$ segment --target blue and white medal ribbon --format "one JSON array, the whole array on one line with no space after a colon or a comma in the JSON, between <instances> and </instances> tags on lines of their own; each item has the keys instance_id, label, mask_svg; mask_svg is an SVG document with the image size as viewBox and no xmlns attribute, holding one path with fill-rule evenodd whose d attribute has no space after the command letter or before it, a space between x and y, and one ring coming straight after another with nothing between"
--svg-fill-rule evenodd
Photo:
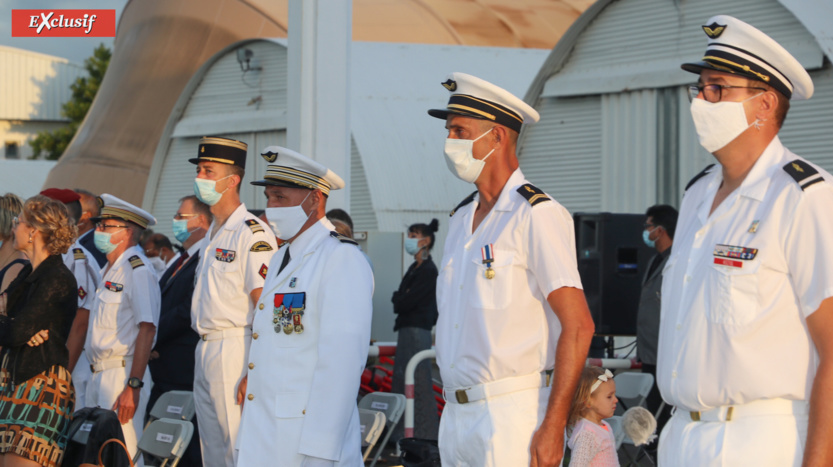
<instances>
[{"instance_id":1,"label":"blue and white medal ribbon","mask_svg":"<svg viewBox=\"0 0 833 467\"><path fill-rule=\"evenodd\" d=\"M481 248L483 262L487 267L484 276L488 279L493 279L495 276L495 272L490 263L494 262L494 257L493 244L489 244Z\"/></svg>"}]
</instances>

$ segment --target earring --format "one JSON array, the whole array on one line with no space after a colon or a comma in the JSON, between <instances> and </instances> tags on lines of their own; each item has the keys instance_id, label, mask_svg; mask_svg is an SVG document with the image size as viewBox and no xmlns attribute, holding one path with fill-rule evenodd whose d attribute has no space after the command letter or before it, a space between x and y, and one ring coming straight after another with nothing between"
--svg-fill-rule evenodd
<instances>
[{"instance_id":1,"label":"earring","mask_svg":"<svg viewBox=\"0 0 833 467\"><path fill-rule=\"evenodd\" d=\"M28 243L32 243L33 239L33 232L30 232L29 239L28 238Z\"/></svg>"}]
</instances>

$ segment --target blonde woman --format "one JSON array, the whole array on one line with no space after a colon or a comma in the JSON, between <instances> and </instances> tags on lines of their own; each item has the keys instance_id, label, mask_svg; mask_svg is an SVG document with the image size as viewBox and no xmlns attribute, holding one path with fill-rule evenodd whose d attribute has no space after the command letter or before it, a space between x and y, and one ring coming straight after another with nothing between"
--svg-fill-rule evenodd
<instances>
[{"instance_id":1,"label":"blonde woman","mask_svg":"<svg viewBox=\"0 0 833 467\"><path fill-rule=\"evenodd\" d=\"M61 203L43 196L36 196L26 201L20 214L14 219L13 242L16 249L23 252L30 260L5 293L0 295L0 344L3 348L0 358L0 467L59 466L67 443L67 430L74 407L74 391L68 370L68 351L66 345L66 333L77 307L76 280L64 264L61 256L73 242L76 227L68 218L66 207Z\"/></svg>"},{"instance_id":2,"label":"blonde woman","mask_svg":"<svg viewBox=\"0 0 833 467\"><path fill-rule=\"evenodd\" d=\"M11 193L8 193L0 197L0 292L5 291L10 283L15 279L28 261L22 252L15 249L12 240L13 219L21 212L23 203L19 197Z\"/></svg>"}]
</instances>

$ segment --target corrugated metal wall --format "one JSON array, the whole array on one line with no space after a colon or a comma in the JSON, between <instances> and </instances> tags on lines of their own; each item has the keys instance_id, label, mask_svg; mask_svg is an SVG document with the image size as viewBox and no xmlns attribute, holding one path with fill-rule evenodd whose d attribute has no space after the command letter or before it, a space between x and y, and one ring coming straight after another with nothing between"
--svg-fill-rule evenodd
<instances>
[{"instance_id":1,"label":"corrugated metal wall","mask_svg":"<svg viewBox=\"0 0 833 467\"><path fill-rule=\"evenodd\" d=\"M602 209L601 185L602 147L600 136L602 132L602 104L599 96L572 98L543 98L536 107L541 115L541 120L528 128L520 151L520 166L525 176L532 183L549 194L572 212L581 211L597 211Z\"/></svg>"},{"instance_id":2,"label":"corrugated metal wall","mask_svg":"<svg viewBox=\"0 0 833 467\"><path fill-rule=\"evenodd\" d=\"M67 121L60 113L62 104L71 98L70 86L78 77L86 74L84 68L65 59L0 45L0 119L13 120Z\"/></svg>"},{"instance_id":3,"label":"corrugated metal wall","mask_svg":"<svg viewBox=\"0 0 833 467\"><path fill-rule=\"evenodd\" d=\"M349 212L353 221L355 231L361 231L378 230L378 225L372 202L364 167L354 138L351 137L351 171L350 178L352 186L350 192L350 205Z\"/></svg>"},{"instance_id":4,"label":"corrugated metal wall","mask_svg":"<svg viewBox=\"0 0 833 467\"><path fill-rule=\"evenodd\" d=\"M815 94L810 100L793 102L783 127L780 133L781 140L791 151L823 167L833 174L833 70L829 68L810 73L815 85Z\"/></svg>"}]
</instances>

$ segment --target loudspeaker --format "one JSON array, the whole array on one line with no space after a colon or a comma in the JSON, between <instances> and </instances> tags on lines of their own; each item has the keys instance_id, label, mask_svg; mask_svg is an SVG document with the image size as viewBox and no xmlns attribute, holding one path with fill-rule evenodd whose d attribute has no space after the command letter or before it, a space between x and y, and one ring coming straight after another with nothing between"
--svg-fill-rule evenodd
<instances>
[{"instance_id":1,"label":"loudspeaker","mask_svg":"<svg viewBox=\"0 0 833 467\"><path fill-rule=\"evenodd\" d=\"M656 250L645 245L642 236L645 214L595 213L575 213L574 218L577 252L578 268L586 297L595 325L597 335L636 335L636 323L642 280L651 258L656 254Z\"/></svg>"}]
</instances>

